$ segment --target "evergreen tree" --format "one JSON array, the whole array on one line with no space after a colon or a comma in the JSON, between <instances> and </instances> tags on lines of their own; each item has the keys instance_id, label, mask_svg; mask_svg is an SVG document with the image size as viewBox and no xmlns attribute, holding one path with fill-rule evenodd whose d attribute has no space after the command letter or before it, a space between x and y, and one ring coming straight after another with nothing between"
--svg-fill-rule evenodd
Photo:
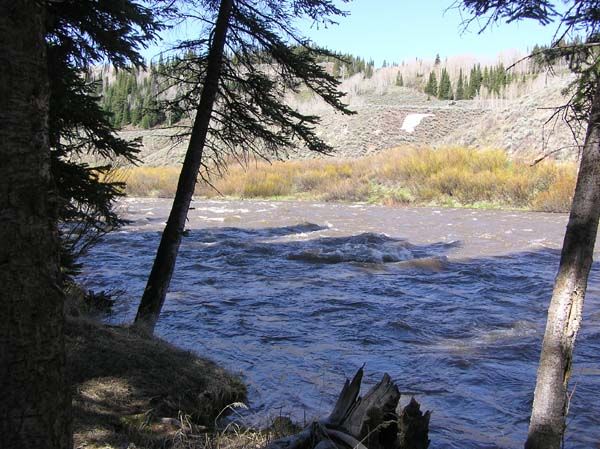
<instances>
[{"instance_id":1,"label":"evergreen tree","mask_svg":"<svg viewBox=\"0 0 600 449\"><path fill-rule=\"evenodd\" d=\"M455 100L463 100L465 97L465 93L464 80L463 73L462 69L460 69L456 87L455 98Z\"/></svg>"},{"instance_id":2,"label":"evergreen tree","mask_svg":"<svg viewBox=\"0 0 600 449\"><path fill-rule=\"evenodd\" d=\"M495 70L493 74L493 89L498 95L506 87L508 83L508 79L506 70L503 63L499 63Z\"/></svg>"},{"instance_id":3,"label":"evergreen tree","mask_svg":"<svg viewBox=\"0 0 600 449\"><path fill-rule=\"evenodd\" d=\"M485 66L483 72L481 81L481 85L488 89L489 90L491 90L490 76L489 71L487 66Z\"/></svg>"},{"instance_id":4,"label":"evergreen tree","mask_svg":"<svg viewBox=\"0 0 600 449\"><path fill-rule=\"evenodd\" d=\"M479 64L471 69L469 81L469 91L468 98L471 99L475 98L479 93L483 77L481 72L481 68Z\"/></svg>"},{"instance_id":5,"label":"evergreen tree","mask_svg":"<svg viewBox=\"0 0 600 449\"><path fill-rule=\"evenodd\" d=\"M399 70L396 79L396 86L400 86L400 87L404 86L404 83L402 74Z\"/></svg>"},{"instance_id":6,"label":"evergreen tree","mask_svg":"<svg viewBox=\"0 0 600 449\"><path fill-rule=\"evenodd\" d=\"M140 46L152 39L162 27L156 20L153 11L131 0L119 0L119 9L112 2L98 2L94 0L66 0L58 2L48 2L48 25L46 36L50 87L49 133L51 152L51 167L59 197L59 218L62 222L63 264L72 267L77 256L104 233L122 223L112 208L112 203L120 194L122 184L102 181L100 175L110 170L110 162L93 168L71 156L90 153L101 158L112 159L118 157L131 161L136 161L137 145L116 137L109 116L99 106L95 85L86 82L80 74L86 72L91 64L107 60L117 67L143 63L139 53ZM110 100L112 104L120 103L122 116L125 101L122 96L113 95Z\"/></svg>"},{"instance_id":7,"label":"evergreen tree","mask_svg":"<svg viewBox=\"0 0 600 449\"><path fill-rule=\"evenodd\" d=\"M149 115L148 114L144 114L142 117L141 122L141 127L144 129L149 129L151 126L151 119Z\"/></svg>"},{"instance_id":8,"label":"evergreen tree","mask_svg":"<svg viewBox=\"0 0 600 449\"><path fill-rule=\"evenodd\" d=\"M438 90L438 86L437 79L436 75L434 71L430 72L430 73L428 81L424 90L425 93L431 96L437 96Z\"/></svg>"},{"instance_id":9,"label":"evergreen tree","mask_svg":"<svg viewBox=\"0 0 600 449\"><path fill-rule=\"evenodd\" d=\"M446 69L444 67L442 70L439 86L438 93L438 99L448 100L452 99L453 95L451 83L449 75Z\"/></svg>"},{"instance_id":10,"label":"evergreen tree","mask_svg":"<svg viewBox=\"0 0 600 449\"><path fill-rule=\"evenodd\" d=\"M436 66L440 65L441 61L439 54L436 54L435 61L434 60L434 65Z\"/></svg>"},{"instance_id":11,"label":"evergreen tree","mask_svg":"<svg viewBox=\"0 0 600 449\"><path fill-rule=\"evenodd\" d=\"M366 78L370 78L373 76L374 70L374 61L372 60L370 60L366 65L364 72L365 79Z\"/></svg>"},{"instance_id":12,"label":"evergreen tree","mask_svg":"<svg viewBox=\"0 0 600 449\"><path fill-rule=\"evenodd\" d=\"M39 448L50 449L72 449L70 429L71 403L65 365L64 322L64 308L58 259L56 204L49 167L50 153L48 142L48 71L44 40L47 19L45 2L27 0L18 2L4 1L0 2L0 127L0 217L0 285L2 289L0 304L0 396L2 403L0 422L0 446L4 449Z\"/></svg>"},{"instance_id":13,"label":"evergreen tree","mask_svg":"<svg viewBox=\"0 0 600 449\"><path fill-rule=\"evenodd\" d=\"M123 108L121 126L124 126L130 124L131 122L130 106L128 100L126 100L123 104Z\"/></svg>"},{"instance_id":14,"label":"evergreen tree","mask_svg":"<svg viewBox=\"0 0 600 449\"><path fill-rule=\"evenodd\" d=\"M140 96L138 92L134 97L131 108L131 121L132 125L136 126L140 123L142 116L141 111L142 101Z\"/></svg>"},{"instance_id":15,"label":"evergreen tree","mask_svg":"<svg viewBox=\"0 0 600 449\"><path fill-rule=\"evenodd\" d=\"M319 22L328 22L329 18L343 13L328 0L315 0L308 2L289 1L221 0L217 11L209 8L207 20L215 24L211 36L207 57L199 57L173 68L178 74L191 70L204 75L186 89L170 104L197 110L172 209L136 317L136 324L152 331L163 305L173 271L197 177L206 157L222 161L229 154L239 155L240 151L267 157L299 143L316 152L329 153L332 149L315 134L314 127L320 118L313 115L304 115L286 104L283 97L290 89L297 90L299 81L335 109L344 113L351 113L341 101L343 94L337 90L339 82L325 71L315 58L315 54L334 56L332 52L311 46L309 41L297 35L289 25L297 17L308 17ZM206 54L206 40L195 40L179 46L180 49L193 48L201 55ZM257 68L269 64L273 69L272 73ZM300 42L302 48L291 47L288 42ZM226 45L231 54L224 53ZM216 8L215 2L206 5ZM236 30L228 35L229 29Z\"/></svg>"},{"instance_id":16,"label":"evergreen tree","mask_svg":"<svg viewBox=\"0 0 600 449\"><path fill-rule=\"evenodd\" d=\"M337 78L340 78L341 76L341 64L340 60L336 59L334 62L333 69L333 76Z\"/></svg>"}]
</instances>

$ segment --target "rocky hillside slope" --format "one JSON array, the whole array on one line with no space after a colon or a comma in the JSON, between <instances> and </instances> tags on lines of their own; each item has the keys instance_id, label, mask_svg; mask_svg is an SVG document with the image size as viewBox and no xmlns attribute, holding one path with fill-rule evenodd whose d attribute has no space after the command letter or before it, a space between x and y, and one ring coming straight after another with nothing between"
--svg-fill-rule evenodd
<instances>
[{"instance_id":1,"label":"rocky hillside slope","mask_svg":"<svg viewBox=\"0 0 600 449\"><path fill-rule=\"evenodd\" d=\"M289 100L302 111L319 114L323 119L316 132L334 147L339 157L357 157L400 145L437 147L436 146L456 145L479 148L502 148L515 158L534 159L548 153L558 159L574 159L578 154L570 127L559 118L549 122L556 107L567 102L561 91L570 83L569 75L541 75L529 82L525 91L509 99L441 101L407 87L400 87L384 82L386 69L380 69L372 79L364 79L359 75L344 82L342 88L348 92L347 100L357 114L348 117L334 112L309 95L301 95ZM172 165L182 161L188 141L172 139L178 129L132 130L121 131L123 138L140 140L142 144L141 158L147 165ZM299 148L291 157L312 157Z\"/></svg>"}]
</instances>

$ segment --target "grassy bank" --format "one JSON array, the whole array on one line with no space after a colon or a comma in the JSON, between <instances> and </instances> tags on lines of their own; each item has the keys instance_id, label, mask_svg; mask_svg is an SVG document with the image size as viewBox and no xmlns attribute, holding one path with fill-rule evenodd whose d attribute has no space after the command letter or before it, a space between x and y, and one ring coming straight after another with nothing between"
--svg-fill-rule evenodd
<instances>
[{"instance_id":1,"label":"grassy bank","mask_svg":"<svg viewBox=\"0 0 600 449\"><path fill-rule=\"evenodd\" d=\"M157 338L145 338L126 328L104 325L83 314L77 300L71 295L67 306L66 339L68 375L72 386L74 425L74 448L123 448L214 447L217 433L211 432L216 417L227 405L245 399L246 391L241 380L210 361L176 348ZM226 439L227 435L223 434L219 437Z\"/></svg>"},{"instance_id":2,"label":"grassy bank","mask_svg":"<svg viewBox=\"0 0 600 449\"><path fill-rule=\"evenodd\" d=\"M507 208L519 208L542 211L563 212L569 209L575 182L576 164L545 161L533 166L525 162L511 161L502 150L477 150L462 148L422 149L398 148L357 159L335 159L299 160L271 163L252 163L247 169L232 163L224 177L212 180L215 190L204 184L197 186L196 195L210 198L222 195L235 198L288 198L323 201L361 201L389 205L426 205ZM133 196L174 196L179 171L179 167L137 167L118 171L116 177L127 182L127 194Z\"/></svg>"}]
</instances>

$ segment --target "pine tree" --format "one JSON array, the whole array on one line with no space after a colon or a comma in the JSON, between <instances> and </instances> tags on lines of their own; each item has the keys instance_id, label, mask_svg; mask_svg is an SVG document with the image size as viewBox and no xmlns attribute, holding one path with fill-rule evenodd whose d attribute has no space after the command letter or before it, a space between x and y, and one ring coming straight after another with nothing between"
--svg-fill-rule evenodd
<instances>
[{"instance_id":1,"label":"pine tree","mask_svg":"<svg viewBox=\"0 0 600 449\"><path fill-rule=\"evenodd\" d=\"M396 86L397 86L401 87L405 85L404 84L402 73L399 70L396 79Z\"/></svg>"},{"instance_id":2,"label":"pine tree","mask_svg":"<svg viewBox=\"0 0 600 449\"><path fill-rule=\"evenodd\" d=\"M103 111L95 94L97 87L80 76L93 64L108 61L117 67L124 68L130 64L143 64L138 49L154 37L162 27L156 20L155 12L131 0L120 0L118 9L110 2L98 2L94 0L65 0L58 2L48 2L48 27L46 35L50 89L49 133L51 152L51 166L58 194L59 218L63 224L61 238L63 247L62 264L68 268L74 268L75 259L102 235L122 223L112 208L113 201L121 195L122 184L102 180L100 175L111 169L109 160L117 157L134 162L138 151L137 144L128 142L116 136L108 114ZM99 167L92 167L73 158L74 154L89 154L108 160ZM118 99L122 114L125 101L122 97L117 99L115 90L108 99L115 107Z\"/></svg>"},{"instance_id":3,"label":"pine tree","mask_svg":"<svg viewBox=\"0 0 600 449\"><path fill-rule=\"evenodd\" d=\"M456 87L455 98L455 100L463 100L465 97L464 78L462 69L460 69Z\"/></svg>"},{"instance_id":4,"label":"pine tree","mask_svg":"<svg viewBox=\"0 0 600 449\"><path fill-rule=\"evenodd\" d=\"M437 79L436 75L434 71L431 71L429 77L428 82L424 90L425 93L431 96L437 96L438 90L438 86Z\"/></svg>"},{"instance_id":5,"label":"pine tree","mask_svg":"<svg viewBox=\"0 0 600 449\"><path fill-rule=\"evenodd\" d=\"M493 90L498 94L507 86L508 82L507 73L503 63L499 63L495 70L493 75L494 81Z\"/></svg>"},{"instance_id":6,"label":"pine tree","mask_svg":"<svg viewBox=\"0 0 600 449\"><path fill-rule=\"evenodd\" d=\"M195 120L172 208L136 317L136 325L153 330L166 296L184 229L187 215L199 172L206 156L222 161L228 154L236 154L238 160L247 158L249 153L265 157L301 143L314 152L329 153L332 149L315 134L314 127L320 118L313 115L305 115L290 107L283 98L290 89L297 89L299 81L335 109L344 113L351 113L341 101L343 94L337 90L339 82L319 65L314 55L335 56L330 51L310 46L307 40L295 35L289 25L295 18L306 16L318 21L327 21L329 17L344 14L328 0L316 0L308 2L285 1L220 0L215 22L215 10L208 10L213 26L207 57L200 57L187 61L187 69L196 69L200 66L204 75L180 94L170 104L196 109ZM205 54L205 40L188 41L189 48L198 48L198 54ZM272 73L256 68L265 65L273 67ZM300 48L289 46L290 41L303 43ZM179 72L186 70L186 65L172 68ZM223 52L226 45L232 54ZM239 151L248 152L240 158ZM228 34L230 28L236 32ZM262 12L256 15L256 8Z\"/></svg>"},{"instance_id":7,"label":"pine tree","mask_svg":"<svg viewBox=\"0 0 600 449\"><path fill-rule=\"evenodd\" d=\"M479 93L482 81L482 77L481 68L479 64L471 69L469 81L469 93L468 97L471 99L475 98Z\"/></svg>"},{"instance_id":8,"label":"pine tree","mask_svg":"<svg viewBox=\"0 0 600 449\"><path fill-rule=\"evenodd\" d=\"M123 104L122 118L121 122L121 126L124 126L130 124L131 122L130 106L128 100L126 100Z\"/></svg>"},{"instance_id":9,"label":"pine tree","mask_svg":"<svg viewBox=\"0 0 600 449\"><path fill-rule=\"evenodd\" d=\"M161 52L159 55L159 57L157 69L158 73L163 73L165 68L165 65L163 55Z\"/></svg>"},{"instance_id":10,"label":"pine tree","mask_svg":"<svg viewBox=\"0 0 600 449\"><path fill-rule=\"evenodd\" d=\"M366 65L364 73L366 79L367 78L368 79L372 77L374 72L374 61L372 60L370 60Z\"/></svg>"},{"instance_id":11,"label":"pine tree","mask_svg":"<svg viewBox=\"0 0 600 449\"><path fill-rule=\"evenodd\" d=\"M452 99L453 95L451 83L449 75L446 69L444 67L442 70L439 86L438 93L438 99L448 100Z\"/></svg>"},{"instance_id":12,"label":"pine tree","mask_svg":"<svg viewBox=\"0 0 600 449\"><path fill-rule=\"evenodd\" d=\"M340 78L341 76L341 63L339 59L337 59L334 61L333 68L333 76L337 78Z\"/></svg>"},{"instance_id":13,"label":"pine tree","mask_svg":"<svg viewBox=\"0 0 600 449\"><path fill-rule=\"evenodd\" d=\"M486 89L491 90L492 88L490 80L490 76L489 71L487 66L485 66L483 72L481 83L481 85L485 87Z\"/></svg>"},{"instance_id":14,"label":"pine tree","mask_svg":"<svg viewBox=\"0 0 600 449\"><path fill-rule=\"evenodd\" d=\"M15 2L0 1L0 88L2 92L0 96L0 204L0 285L2 289L0 304L0 396L2 403L0 422L0 446L4 449L38 448L53 449L69 449L73 446L70 430L71 403L65 365L63 302L58 255L55 193L52 188L48 134L48 72L44 33L48 19L45 2L27 0Z\"/></svg>"},{"instance_id":15,"label":"pine tree","mask_svg":"<svg viewBox=\"0 0 600 449\"><path fill-rule=\"evenodd\" d=\"M441 61L439 54L436 54L435 61L434 60L434 65L436 66L440 65Z\"/></svg>"}]
</instances>

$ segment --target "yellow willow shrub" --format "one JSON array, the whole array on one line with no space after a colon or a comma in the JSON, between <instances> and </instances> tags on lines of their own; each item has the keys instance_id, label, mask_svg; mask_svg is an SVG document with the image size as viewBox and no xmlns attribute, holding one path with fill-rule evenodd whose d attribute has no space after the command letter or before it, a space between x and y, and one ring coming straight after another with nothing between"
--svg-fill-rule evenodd
<instances>
[{"instance_id":1,"label":"yellow willow shrub","mask_svg":"<svg viewBox=\"0 0 600 449\"><path fill-rule=\"evenodd\" d=\"M386 166L385 171L391 175L389 179L395 178L398 180L404 180L410 183L419 183L433 176L437 173L446 165L442 154L435 150L427 149L419 150L406 150L399 153L395 158L392 154Z\"/></svg>"},{"instance_id":2,"label":"yellow willow shrub","mask_svg":"<svg viewBox=\"0 0 600 449\"><path fill-rule=\"evenodd\" d=\"M558 179L550 186L548 190L541 191L532 199L531 206L533 210L549 212L569 212L576 183L576 176L573 171L569 172L565 170L560 175Z\"/></svg>"},{"instance_id":3,"label":"yellow willow shrub","mask_svg":"<svg viewBox=\"0 0 600 449\"><path fill-rule=\"evenodd\" d=\"M307 161L302 164L296 163L295 171L291 174L295 193L316 192L322 192L327 190L333 181L339 181L353 177L353 167L351 163L347 162L338 162L325 159L321 160Z\"/></svg>"},{"instance_id":4,"label":"yellow willow shrub","mask_svg":"<svg viewBox=\"0 0 600 449\"><path fill-rule=\"evenodd\" d=\"M247 183L248 171L236 164L235 164L228 167L226 171L223 172L221 176L213 175L210 180L210 181L214 188L211 188L204 183L199 195L204 195L211 197L220 195L238 197L243 196L244 190Z\"/></svg>"},{"instance_id":5,"label":"yellow willow shrub","mask_svg":"<svg viewBox=\"0 0 600 449\"><path fill-rule=\"evenodd\" d=\"M466 162L473 172L490 172L494 173L503 170L508 169L511 165L506 153L501 150L477 150L469 149L467 155L467 160Z\"/></svg>"},{"instance_id":6,"label":"yellow willow shrub","mask_svg":"<svg viewBox=\"0 0 600 449\"><path fill-rule=\"evenodd\" d=\"M550 161L531 166L523 162L509 160L502 150L478 150L456 147L439 149L417 148L398 148L355 159L335 159L329 158L268 163L255 161L244 167L233 162L222 175L210 178L217 191L200 181L195 195L213 197L220 195L249 198L290 197L336 201L367 201L386 204L424 203L446 205L467 205L484 204L490 207L534 207L541 210L563 210L570 201L571 187L575 174L575 164L562 164ZM179 172L179 167L150 168L137 167L124 171L124 180L128 182L127 193L133 195L173 196Z\"/></svg>"},{"instance_id":7,"label":"yellow willow shrub","mask_svg":"<svg viewBox=\"0 0 600 449\"><path fill-rule=\"evenodd\" d=\"M340 201L359 202L368 201L370 196L370 186L364 179L350 178L343 179L340 179L330 182L328 189L321 194L319 198L324 201Z\"/></svg>"},{"instance_id":8,"label":"yellow willow shrub","mask_svg":"<svg viewBox=\"0 0 600 449\"><path fill-rule=\"evenodd\" d=\"M316 191L317 192L323 191L323 186L329 181L328 174L320 170L312 168L304 171L301 171L294 176L293 183L293 188L295 192L299 193Z\"/></svg>"},{"instance_id":9,"label":"yellow willow shrub","mask_svg":"<svg viewBox=\"0 0 600 449\"><path fill-rule=\"evenodd\" d=\"M129 168L120 168L115 170L116 179L121 180L126 183L125 193L129 196L172 197L175 193L180 172L180 167L133 167Z\"/></svg>"},{"instance_id":10,"label":"yellow willow shrub","mask_svg":"<svg viewBox=\"0 0 600 449\"><path fill-rule=\"evenodd\" d=\"M274 170L265 170L265 168L248 173L244 182L242 197L247 198L258 198L284 196L289 196L292 192L292 180L285 173L277 172Z\"/></svg>"},{"instance_id":11,"label":"yellow willow shrub","mask_svg":"<svg viewBox=\"0 0 600 449\"><path fill-rule=\"evenodd\" d=\"M502 203L504 199L500 193L498 187L507 182L510 176L506 171L495 172L491 170L483 170L473 173L461 172L460 184L458 185L456 195L461 204L468 204L480 202L485 202ZM510 204L510 202L505 203Z\"/></svg>"},{"instance_id":12,"label":"yellow willow shrub","mask_svg":"<svg viewBox=\"0 0 600 449\"><path fill-rule=\"evenodd\" d=\"M465 166L461 167L449 167L438 172L425 181L425 191L429 201L433 200L437 197L450 197L462 204L470 204L478 202L489 202L497 200L497 185L502 182L499 174L490 172L489 171L476 173L470 172Z\"/></svg>"},{"instance_id":13,"label":"yellow willow shrub","mask_svg":"<svg viewBox=\"0 0 600 449\"><path fill-rule=\"evenodd\" d=\"M451 196L451 197L456 195L461 184L465 182L465 173L463 173L459 167L449 167L446 169L433 174L423 181L423 185L433 192L434 196L440 195Z\"/></svg>"}]
</instances>

